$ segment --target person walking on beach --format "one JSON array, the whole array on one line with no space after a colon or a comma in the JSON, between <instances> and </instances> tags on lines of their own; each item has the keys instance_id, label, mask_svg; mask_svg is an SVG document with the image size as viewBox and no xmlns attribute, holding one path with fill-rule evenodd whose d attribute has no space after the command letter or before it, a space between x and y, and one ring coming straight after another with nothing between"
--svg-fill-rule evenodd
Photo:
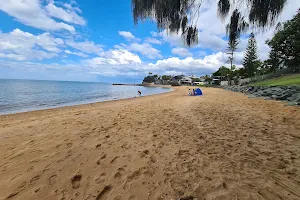
<instances>
[{"instance_id":1,"label":"person walking on beach","mask_svg":"<svg viewBox=\"0 0 300 200\"><path fill-rule=\"evenodd\" d=\"M141 97L142 94L141 91L138 90L138 95Z\"/></svg>"}]
</instances>

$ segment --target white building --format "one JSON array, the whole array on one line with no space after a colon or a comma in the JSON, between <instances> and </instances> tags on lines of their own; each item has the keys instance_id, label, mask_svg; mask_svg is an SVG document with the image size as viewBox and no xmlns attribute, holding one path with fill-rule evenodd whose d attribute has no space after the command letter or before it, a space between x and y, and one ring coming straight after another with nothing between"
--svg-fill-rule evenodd
<instances>
[{"instance_id":1,"label":"white building","mask_svg":"<svg viewBox=\"0 0 300 200\"><path fill-rule=\"evenodd\" d=\"M192 85L192 78L188 77L184 77L180 80L180 84L187 85Z\"/></svg>"}]
</instances>

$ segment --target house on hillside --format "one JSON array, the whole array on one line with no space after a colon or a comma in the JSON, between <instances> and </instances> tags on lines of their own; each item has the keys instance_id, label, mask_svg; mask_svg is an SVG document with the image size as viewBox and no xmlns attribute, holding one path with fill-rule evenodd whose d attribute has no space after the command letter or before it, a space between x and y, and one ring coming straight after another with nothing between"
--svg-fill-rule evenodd
<instances>
[{"instance_id":1,"label":"house on hillside","mask_svg":"<svg viewBox=\"0 0 300 200\"><path fill-rule=\"evenodd\" d=\"M193 81L191 77L182 77L180 80L180 84L185 85L192 85Z\"/></svg>"}]
</instances>

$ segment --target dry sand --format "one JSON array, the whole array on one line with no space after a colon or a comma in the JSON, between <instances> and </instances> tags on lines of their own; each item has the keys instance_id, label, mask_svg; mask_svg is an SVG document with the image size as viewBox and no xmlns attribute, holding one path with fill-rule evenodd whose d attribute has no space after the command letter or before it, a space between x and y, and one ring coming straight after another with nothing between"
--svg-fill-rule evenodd
<instances>
[{"instance_id":1,"label":"dry sand","mask_svg":"<svg viewBox=\"0 0 300 200\"><path fill-rule=\"evenodd\" d=\"M184 87L179 87L174 92L146 97L40 111L4 116L0 116L0 199L76 200L86 200L128 200L177 199L182 198L187 200L234 199L300 199L300 107L288 107L279 102L248 98L242 94L216 89L204 89L204 97L194 97L186 96L188 90Z\"/></svg>"}]
</instances>

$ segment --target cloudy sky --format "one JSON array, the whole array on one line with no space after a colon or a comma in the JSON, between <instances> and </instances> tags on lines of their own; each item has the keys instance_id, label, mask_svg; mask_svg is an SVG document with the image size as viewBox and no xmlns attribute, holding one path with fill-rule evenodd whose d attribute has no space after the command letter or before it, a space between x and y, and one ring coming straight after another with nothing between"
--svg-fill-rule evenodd
<instances>
[{"instance_id":1,"label":"cloudy sky","mask_svg":"<svg viewBox=\"0 0 300 200\"><path fill-rule=\"evenodd\" d=\"M131 10L131 0L100 0L96 1L86 0L0 0L0 78L56 80L92 81L111 82L126 82L131 83L140 82L148 72L173 75L178 74L189 74L201 75L210 74L221 66L226 65L227 57L226 53L227 39L225 32L225 25L228 19L222 22L217 16L217 7L215 1L211 0L202 5L200 14L197 22L199 29L199 44L192 48L186 48L182 43L180 35L169 35L166 31L158 32L154 22L144 22L134 26ZM260 57L262 60L267 58L269 49L264 40L272 37L275 28L271 28L262 32L255 32L258 43ZM300 7L300 0L287 0L287 5L277 21L285 21L292 18ZM247 33L241 39L236 56L235 64L240 66L244 50L247 44Z\"/></svg>"}]
</instances>

